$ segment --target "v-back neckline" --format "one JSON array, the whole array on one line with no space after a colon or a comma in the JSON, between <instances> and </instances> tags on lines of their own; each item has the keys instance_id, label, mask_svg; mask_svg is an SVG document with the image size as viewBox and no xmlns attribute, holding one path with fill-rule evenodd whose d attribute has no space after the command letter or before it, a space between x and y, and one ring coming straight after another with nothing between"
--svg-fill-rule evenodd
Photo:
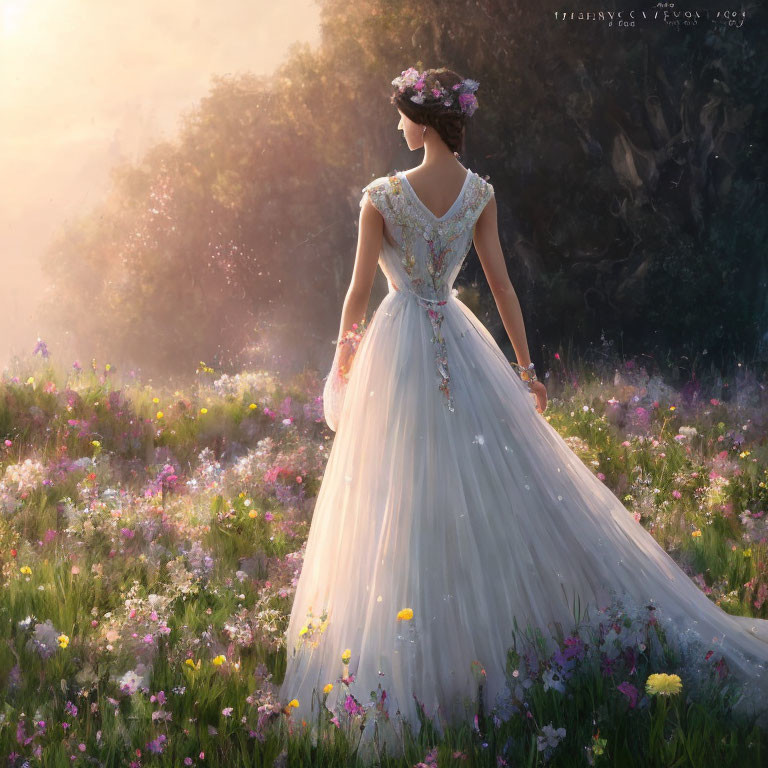
<instances>
[{"instance_id":1,"label":"v-back neckline","mask_svg":"<svg viewBox=\"0 0 768 768\"><path fill-rule=\"evenodd\" d=\"M405 183L416 202L431 218L438 222L442 222L452 213L463 197L470 178L472 173L468 167L467 172L463 184L459 193L453 203L443 215L438 217L423 203L416 193L404 171L399 171L399 176Z\"/></svg>"}]
</instances>

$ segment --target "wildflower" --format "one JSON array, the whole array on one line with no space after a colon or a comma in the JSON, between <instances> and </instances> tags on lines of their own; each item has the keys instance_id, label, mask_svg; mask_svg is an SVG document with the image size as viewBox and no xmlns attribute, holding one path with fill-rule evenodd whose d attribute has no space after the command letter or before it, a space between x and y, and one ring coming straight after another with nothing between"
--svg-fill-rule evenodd
<instances>
[{"instance_id":1,"label":"wildflower","mask_svg":"<svg viewBox=\"0 0 768 768\"><path fill-rule=\"evenodd\" d=\"M341 658L343 664L349 664L349 662L351 658L351 649L347 649L343 651Z\"/></svg>"},{"instance_id":2,"label":"wildflower","mask_svg":"<svg viewBox=\"0 0 768 768\"><path fill-rule=\"evenodd\" d=\"M222 715L225 717L230 717L233 711L233 707L227 707L223 709L222 710Z\"/></svg>"},{"instance_id":3,"label":"wildflower","mask_svg":"<svg viewBox=\"0 0 768 768\"><path fill-rule=\"evenodd\" d=\"M203 406L200 410L201 415L202 414L206 414L208 411L208 409L204 407Z\"/></svg>"},{"instance_id":4,"label":"wildflower","mask_svg":"<svg viewBox=\"0 0 768 768\"><path fill-rule=\"evenodd\" d=\"M656 695L667 696L679 693L682 688L682 682L679 676L675 674L655 673L649 676L646 682L646 692L652 695Z\"/></svg>"},{"instance_id":5,"label":"wildflower","mask_svg":"<svg viewBox=\"0 0 768 768\"><path fill-rule=\"evenodd\" d=\"M248 407L249 407L250 410L253 410L257 408L258 406L254 403L250 403Z\"/></svg>"},{"instance_id":6,"label":"wildflower","mask_svg":"<svg viewBox=\"0 0 768 768\"><path fill-rule=\"evenodd\" d=\"M328 693L332 690L334 686L333 685L332 683L328 683L323 689L323 692L327 694Z\"/></svg>"},{"instance_id":7,"label":"wildflower","mask_svg":"<svg viewBox=\"0 0 768 768\"><path fill-rule=\"evenodd\" d=\"M413 618L413 610L410 608L406 608L399 611L397 615L397 620L409 620Z\"/></svg>"},{"instance_id":8,"label":"wildflower","mask_svg":"<svg viewBox=\"0 0 768 768\"><path fill-rule=\"evenodd\" d=\"M746 558L748 558L752 556L751 548L748 548L743 551L743 556Z\"/></svg>"},{"instance_id":9,"label":"wildflower","mask_svg":"<svg viewBox=\"0 0 768 768\"><path fill-rule=\"evenodd\" d=\"M152 401L154 404L158 404L160 401L158 397L154 397Z\"/></svg>"},{"instance_id":10,"label":"wildflower","mask_svg":"<svg viewBox=\"0 0 768 768\"><path fill-rule=\"evenodd\" d=\"M193 669L199 669L201 664L200 660L198 660L196 664L191 658L187 658L184 663L188 666Z\"/></svg>"},{"instance_id":11,"label":"wildflower","mask_svg":"<svg viewBox=\"0 0 768 768\"><path fill-rule=\"evenodd\" d=\"M695 530L691 532L692 537L701 537L702 533L701 530Z\"/></svg>"},{"instance_id":12,"label":"wildflower","mask_svg":"<svg viewBox=\"0 0 768 768\"><path fill-rule=\"evenodd\" d=\"M70 639L66 634L62 634L57 637L58 644L62 648L67 648L69 643Z\"/></svg>"},{"instance_id":13,"label":"wildflower","mask_svg":"<svg viewBox=\"0 0 768 768\"><path fill-rule=\"evenodd\" d=\"M32 571L30 567L28 566L23 566L19 569L21 573L27 575L31 575Z\"/></svg>"},{"instance_id":14,"label":"wildflower","mask_svg":"<svg viewBox=\"0 0 768 768\"><path fill-rule=\"evenodd\" d=\"M296 708L300 705L298 700L294 698L288 704L289 707L293 707Z\"/></svg>"},{"instance_id":15,"label":"wildflower","mask_svg":"<svg viewBox=\"0 0 768 768\"><path fill-rule=\"evenodd\" d=\"M564 727L554 729L552 723L551 723L542 727L542 734L537 737L537 743L538 751L543 751L549 747L554 749L566 735L566 731Z\"/></svg>"},{"instance_id":16,"label":"wildflower","mask_svg":"<svg viewBox=\"0 0 768 768\"><path fill-rule=\"evenodd\" d=\"M158 419L162 419L164 415L163 412L164 411L159 410L158 412L157 410L156 418Z\"/></svg>"},{"instance_id":17,"label":"wildflower","mask_svg":"<svg viewBox=\"0 0 768 768\"><path fill-rule=\"evenodd\" d=\"M215 666L219 666L223 664L226 660L225 656L220 654L215 657L212 661L212 662Z\"/></svg>"},{"instance_id":18,"label":"wildflower","mask_svg":"<svg viewBox=\"0 0 768 768\"><path fill-rule=\"evenodd\" d=\"M94 447L100 447L101 444L99 440L92 440L91 443Z\"/></svg>"},{"instance_id":19,"label":"wildflower","mask_svg":"<svg viewBox=\"0 0 768 768\"><path fill-rule=\"evenodd\" d=\"M636 687L626 680L619 685L618 684L617 689L626 696L629 703L630 708L634 708L636 705L639 693Z\"/></svg>"}]
</instances>

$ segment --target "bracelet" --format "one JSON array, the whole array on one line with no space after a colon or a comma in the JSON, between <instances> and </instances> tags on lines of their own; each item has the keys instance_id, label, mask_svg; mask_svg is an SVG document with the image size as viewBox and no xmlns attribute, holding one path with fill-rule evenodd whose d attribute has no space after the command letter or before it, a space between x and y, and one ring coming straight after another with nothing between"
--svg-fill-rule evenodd
<instances>
[{"instance_id":1,"label":"bracelet","mask_svg":"<svg viewBox=\"0 0 768 768\"><path fill-rule=\"evenodd\" d=\"M531 385L533 381L538 381L535 371L535 365L532 361L528 366L523 366L510 360L510 365L517 367L520 371L520 377L528 386L529 391L532 391Z\"/></svg>"}]
</instances>

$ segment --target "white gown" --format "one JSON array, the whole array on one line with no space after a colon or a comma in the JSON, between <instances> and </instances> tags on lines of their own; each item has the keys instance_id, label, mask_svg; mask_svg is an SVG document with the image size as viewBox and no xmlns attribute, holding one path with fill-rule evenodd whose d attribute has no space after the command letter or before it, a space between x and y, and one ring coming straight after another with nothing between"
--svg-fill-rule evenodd
<instances>
[{"instance_id":1,"label":"white gown","mask_svg":"<svg viewBox=\"0 0 768 768\"><path fill-rule=\"evenodd\" d=\"M376 179L363 189L386 222L379 263L391 289L374 312L354 357L348 381L338 377L338 348L324 390L325 418L336 433L316 502L287 634L287 671L279 691L282 703L299 700L290 718L297 726L305 719L315 734L324 685L334 683L325 705L335 711L351 692L360 704L368 704L373 691L385 690L391 732L378 714L379 741L396 753L398 716L419 732L418 699L436 724L470 722L479 688L470 664L477 660L485 667L485 712L504 697L506 652L512 644L512 627L574 627L574 601L604 608L616 594L635 605L653 603L661 626L670 627L691 664L711 647L724 656L733 675L747 683L741 705L750 708L768 695L768 620L730 616L707 597L572 450L535 407L534 398L480 320L455 295L452 285L472 243L474 224L493 192L491 184L469 169L460 195L446 214L438 218L420 201L402 171ZM372 757L373 724L362 733L360 755ZM355 676L348 688L338 680L345 673ZM348 648L352 654L346 670L340 656ZM414 611L411 619L396 618L403 608Z\"/></svg>"}]
</instances>

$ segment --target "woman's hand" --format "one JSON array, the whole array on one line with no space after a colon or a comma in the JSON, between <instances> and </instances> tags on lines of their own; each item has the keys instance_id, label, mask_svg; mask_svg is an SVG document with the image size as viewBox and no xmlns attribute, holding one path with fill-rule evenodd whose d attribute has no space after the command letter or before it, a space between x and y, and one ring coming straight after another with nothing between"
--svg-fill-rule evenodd
<instances>
[{"instance_id":1,"label":"woman's hand","mask_svg":"<svg viewBox=\"0 0 768 768\"><path fill-rule=\"evenodd\" d=\"M343 376L347 377L354 357L354 351L349 343L343 343L339 352L339 371Z\"/></svg>"},{"instance_id":2,"label":"woman's hand","mask_svg":"<svg viewBox=\"0 0 768 768\"><path fill-rule=\"evenodd\" d=\"M543 413L547 406L547 393L545 385L539 380L531 382L530 389L534 393L536 400L536 409L539 413Z\"/></svg>"}]
</instances>

